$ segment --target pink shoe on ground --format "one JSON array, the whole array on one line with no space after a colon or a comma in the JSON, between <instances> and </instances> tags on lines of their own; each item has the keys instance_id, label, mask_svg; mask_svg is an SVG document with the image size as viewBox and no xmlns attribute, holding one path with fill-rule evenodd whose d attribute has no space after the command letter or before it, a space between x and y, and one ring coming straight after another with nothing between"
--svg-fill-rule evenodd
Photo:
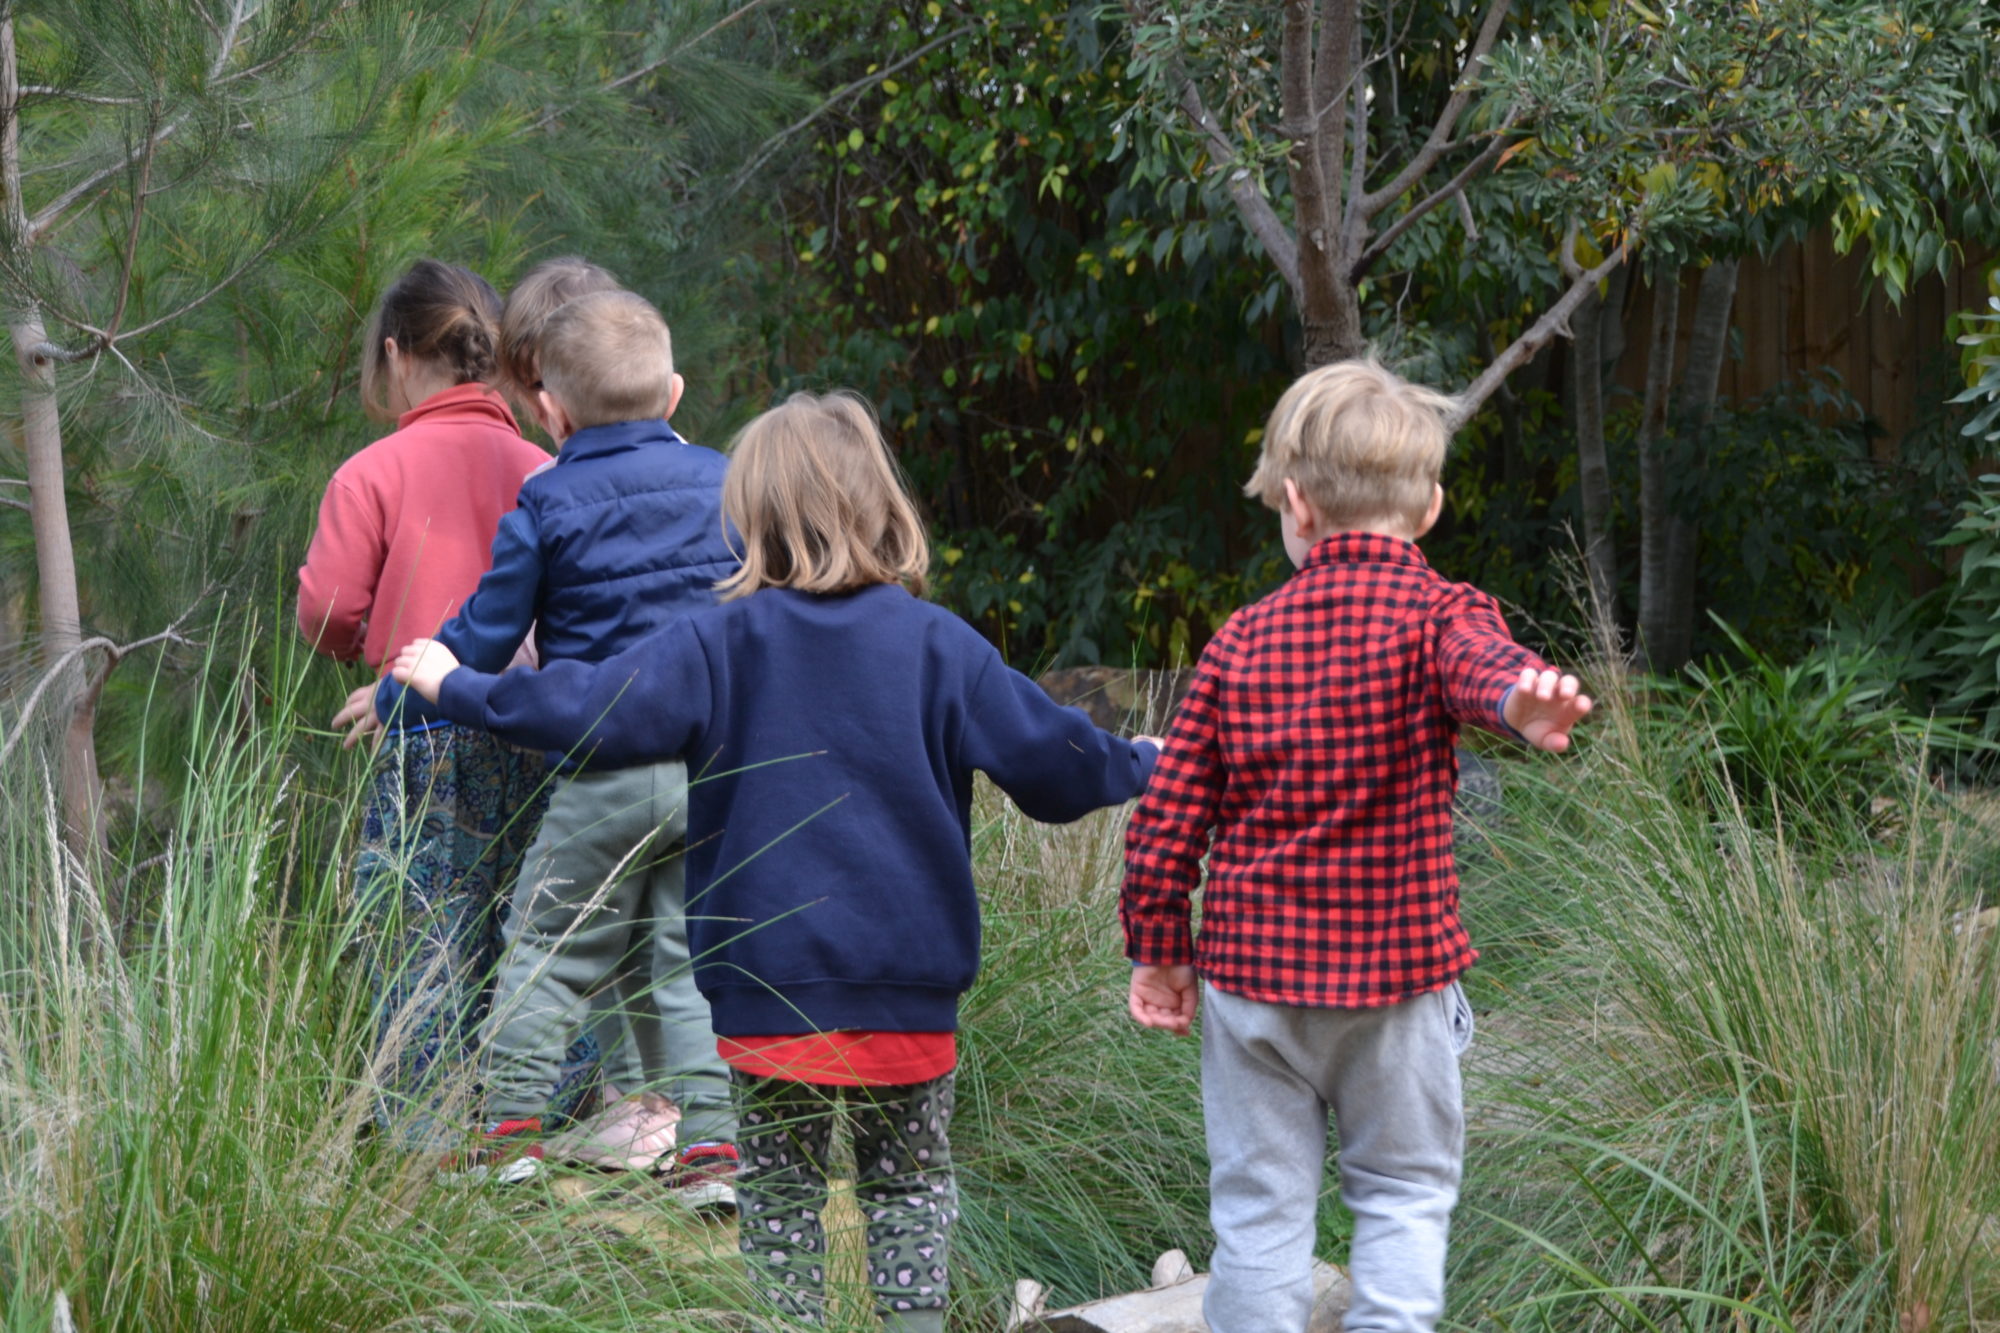
<instances>
[{"instance_id":1,"label":"pink shoe on ground","mask_svg":"<svg viewBox=\"0 0 2000 1333\"><path fill-rule=\"evenodd\" d=\"M605 1104L589 1118L547 1140L548 1156L566 1163L610 1170L649 1172L674 1149L680 1112L669 1101L652 1094L615 1095L615 1090L607 1089Z\"/></svg>"}]
</instances>

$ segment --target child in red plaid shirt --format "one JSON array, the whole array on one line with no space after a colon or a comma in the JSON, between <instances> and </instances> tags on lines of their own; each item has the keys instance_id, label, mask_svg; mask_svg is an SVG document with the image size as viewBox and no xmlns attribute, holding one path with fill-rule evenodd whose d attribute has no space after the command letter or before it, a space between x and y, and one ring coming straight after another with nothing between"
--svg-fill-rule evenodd
<instances>
[{"instance_id":1,"label":"child in red plaid shirt","mask_svg":"<svg viewBox=\"0 0 2000 1333\"><path fill-rule=\"evenodd\" d=\"M1204 1315L1216 1333L1304 1330L1311 1302L1310 1266L1329 1110L1338 1129L1340 1194L1354 1216L1348 1330L1433 1330L1442 1312L1445 1239L1461 1176L1464 1126L1457 1059L1471 1039L1472 1014L1457 980L1477 957L1459 920L1451 818L1459 725L1477 724L1559 753L1591 705L1577 683L1514 642L1491 597L1433 573L1415 544L1439 516L1449 400L1366 361L1323 366L1299 379L1274 408L1247 492L1279 512L1285 547L1299 572L1271 595L1232 616L1205 652L1129 830L1121 913L1131 961L1130 1012L1139 1024L1185 1035L1204 996L1202 1079L1216 1247ZM1189 901L1208 861L1199 938L1192 936Z\"/></svg>"}]
</instances>

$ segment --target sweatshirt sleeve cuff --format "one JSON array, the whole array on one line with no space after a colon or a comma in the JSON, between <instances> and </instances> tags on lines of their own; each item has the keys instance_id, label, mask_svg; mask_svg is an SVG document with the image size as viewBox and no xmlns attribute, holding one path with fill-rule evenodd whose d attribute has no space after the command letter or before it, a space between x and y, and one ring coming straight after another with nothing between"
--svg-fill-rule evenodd
<instances>
[{"instance_id":1,"label":"sweatshirt sleeve cuff","mask_svg":"<svg viewBox=\"0 0 2000 1333\"><path fill-rule=\"evenodd\" d=\"M461 666L445 675L440 688L438 707L450 720L461 725L485 728L488 696L499 677Z\"/></svg>"},{"instance_id":2,"label":"sweatshirt sleeve cuff","mask_svg":"<svg viewBox=\"0 0 2000 1333\"><path fill-rule=\"evenodd\" d=\"M1137 780L1141 793L1148 786L1159 757L1160 751L1159 747L1150 741L1140 740L1132 743L1137 769Z\"/></svg>"}]
</instances>

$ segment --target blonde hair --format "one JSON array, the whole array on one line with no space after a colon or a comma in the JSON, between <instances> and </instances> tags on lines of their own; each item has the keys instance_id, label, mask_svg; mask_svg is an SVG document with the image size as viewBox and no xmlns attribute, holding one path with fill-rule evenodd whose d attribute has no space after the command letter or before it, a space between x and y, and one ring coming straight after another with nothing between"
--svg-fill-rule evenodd
<instances>
[{"instance_id":1,"label":"blonde hair","mask_svg":"<svg viewBox=\"0 0 2000 1333\"><path fill-rule=\"evenodd\" d=\"M1324 521L1337 529L1401 519L1419 527L1429 511L1450 435L1446 420L1456 401L1448 395L1403 380L1371 358L1322 365L1300 377L1282 396L1268 419L1257 464L1244 492L1282 512L1285 480L1290 478Z\"/></svg>"},{"instance_id":2,"label":"blonde hair","mask_svg":"<svg viewBox=\"0 0 2000 1333\"><path fill-rule=\"evenodd\" d=\"M458 384L490 381L495 375L495 350L501 306L497 293L479 275L464 267L426 258L418 260L380 295L365 332L359 389L365 410L380 420L396 419L388 404L388 362L385 339L393 338L404 356L443 370Z\"/></svg>"},{"instance_id":3,"label":"blonde hair","mask_svg":"<svg viewBox=\"0 0 2000 1333\"><path fill-rule=\"evenodd\" d=\"M542 387L560 402L576 428L666 417L673 406L673 363L670 331L658 311L645 299L626 291L599 291L579 297L556 308L543 322L538 352Z\"/></svg>"},{"instance_id":4,"label":"blonde hair","mask_svg":"<svg viewBox=\"0 0 2000 1333\"><path fill-rule=\"evenodd\" d=\"M501 385L523 407L541 386L539 348L546 321L555 310L570 301L595 292L622 290L622 285L607 270L578 256L565 256L540 262L521 278L507 295L499 320L498 371Z\"/></svg>"},{"instance_id":5,"label":"blonde hair","mask_svg":"<svg viewBox=\"0 0 2000 1333\"><path fill-rule=\"evenodd\" d=\"M724 600L742 597L768 586L831 594L882 583L900 583L918 596L926 591L930 552L924 525L868 406L856 395L843 391L822 396L800 392L751 421L736 438L722 489L723 517L741 534L745 546L740 571L716 584Z\"/></svg>"}]
</instances>

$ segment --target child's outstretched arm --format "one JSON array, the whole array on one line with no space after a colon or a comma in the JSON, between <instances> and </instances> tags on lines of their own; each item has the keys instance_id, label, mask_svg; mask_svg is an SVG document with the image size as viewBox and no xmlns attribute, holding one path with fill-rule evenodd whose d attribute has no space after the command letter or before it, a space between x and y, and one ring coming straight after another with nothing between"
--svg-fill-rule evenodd
<instances>
[{"instance_id":1,"label":"child's outstretched arm","mask_svg":"<svg viewBox=\"0 0 2000 1333\"><path fill-rule=\"evenodd\" d=\"M1574 675L1558 673L1555 669L1522 669L1519 681L1506 697L1502 710L1504 720L1528 743L1538 749L1558 754L1569 747L1571 730L1592 710L1592 699L1580 691L1580 683Z\"/></svg>"},{"instance_id":2,"label":"child's outstretched arm","mask_svg":"<svg viewBox=\"0 0 2000 1333\"><path fill-rule=\"evenodd\" d=\"M1097 728L1081 710L1057 705L1037 684L1007 666L988 649L989 659L970 686L960 759L969 767L985 772L1029 818L1056 824L1074 820L1098 808L1128 801L1145 789L1158 749L1157 742L1125 740Z\"/></svg>"},{"instance_id":3,"label":"child's outstretched arm","mask_svg":"<svg viewBox=\"0 0 2000 1333\"><path fill-rule=\"evenodd\" d=\"M680 757L707 718L711 699L705 654L693 629L684 619L602 662L552 661L535 670L520 669L494 675L460 667L448 649L432 640L418 640L405 647L391 668L392 679L408 684L454 722L480 728L515 744L582 755L598 766L619 767Z\"/></svg>"},{"instance_id":4,"label":"child's outstretched arm","mask_svg":"<svg viewBox=\"0 0 2000 1333\"><path fill-rule=\"evenodd\" d=\"M533 517L519 507L502 518L492 544L489 568L455 615L435 631L437 641L449 649L455 661L485 672L502 672L533 627L544 570ZM385 723L393 718L400 696L394 679L383 679L376 688L373 704L377 718Z\"/></svg>"}]
</instances>

